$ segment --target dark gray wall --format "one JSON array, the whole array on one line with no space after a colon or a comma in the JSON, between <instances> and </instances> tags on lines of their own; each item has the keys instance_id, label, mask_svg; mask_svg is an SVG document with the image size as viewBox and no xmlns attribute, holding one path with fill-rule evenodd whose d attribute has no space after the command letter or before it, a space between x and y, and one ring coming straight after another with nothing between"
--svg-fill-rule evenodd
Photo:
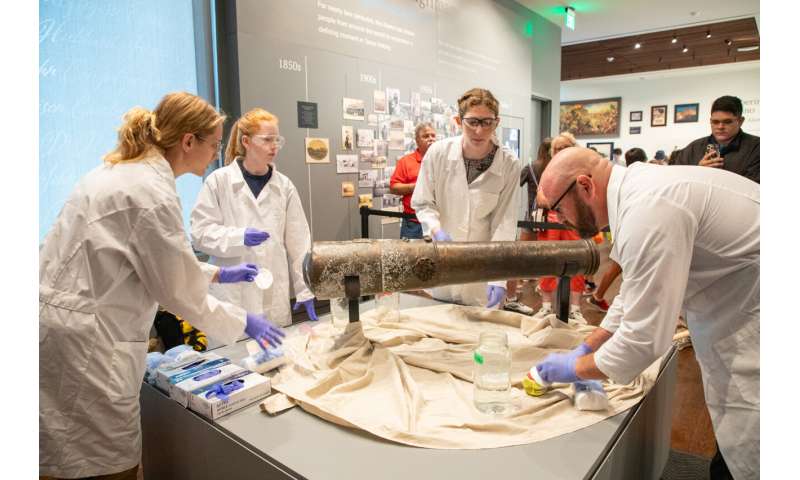
<instances>
[{"instance_id":1,"label":"dark gray wall","mask_svg":"<svg viewBox=\"0 0 800 480\"><path fill-rule=\"evenodd\" d=\"M532 117L531 93L558 101L560 73L560 28L513 1L465 0L238 0L235 4L235 27L238 58L227 63L238 64L239 105L222 106L230 112L262 107L279 116L287 144L278 157L278 169L291 178L300 192L315 240L345 240L360 236L360 222L356 198L341 198L341 181L357 182L357 174L336 174L335 154L341 153L340 136L342 124L367 129L367 123L342 119L342 97L363 98L368 113L372 112L373 89L400 88L402 102L409 102L411 92L420 92L424 101L437 96L453 106L462 92L476 86L490 89L501 101L501 114L506 125L522 126L522 160L528 160L537 119ZM305 164L304 137L329 137L331 164ZM297 128L296 103L299 99L319 103L319 128L310 130ZM398 225L381 226L377 217L371 224L372 237L396 238L400 234ZM385 44L381 47L324 33L326 29ZM289 60L302 66L301 71L279 69L280 60ZM393 165L400 152L390 151L389 165ZM323 16L341 23L330 25ZM363 75L376 79L372 85ZM363 27L369 28L378 34L366 32ZM377 36L390 34L394 39ZM406 30L397 32L392 26Z\"/></svg>"}]
</instances>

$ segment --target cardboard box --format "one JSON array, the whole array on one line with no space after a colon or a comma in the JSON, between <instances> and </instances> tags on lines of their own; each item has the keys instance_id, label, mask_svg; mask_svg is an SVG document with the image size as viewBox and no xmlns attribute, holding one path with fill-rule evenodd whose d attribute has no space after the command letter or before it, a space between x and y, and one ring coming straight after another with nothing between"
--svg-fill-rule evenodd
<instances>
[{"instance_id":1,"label":"cardboard box","mask_svg":"<svg viewBox=\"0 0 800 480\"><path fill-rule=\"evenodd\" d=\"M215 366L220 366L231 362L227 359L210 352L205 354L199 359L193 359L189 362L176 367L172 365L157 370L156 379L156 386L165 392L169 393L169 385L191 377L197 372Z\"/></svg>"},{"instance_id":2,"label":"cardboard box","mask_svg":"<svg viewBox=\"0 0 800 480\"><path fill-rule=\"evenodd\" d=\"M256 373L245 371L216 384L203 387L192 392L189 398L189 409L211 420L215 420L223 416L245 407L266 397L270 394L270 382L268 378ZM220 384L227 385L231 382L243 382L243 387L228 394L228 399L224 401L219 399L213 391Z\"/></svg>"},{"instance_id":3,"label":"cardboard box","mask_svg":"<svg viewBox=\"0 0 800 480\"><path fill-rule=\"evenodd\" d=\"M177 383L169 385L169 393L170 397L185 407L187 407L189 397L192 391L199 389L205 386L214 384L225 380L246 370L245 369L229 362L228 364L216 367L212 367L201 371L189 378Z\"/></svg>"}]
</instances>

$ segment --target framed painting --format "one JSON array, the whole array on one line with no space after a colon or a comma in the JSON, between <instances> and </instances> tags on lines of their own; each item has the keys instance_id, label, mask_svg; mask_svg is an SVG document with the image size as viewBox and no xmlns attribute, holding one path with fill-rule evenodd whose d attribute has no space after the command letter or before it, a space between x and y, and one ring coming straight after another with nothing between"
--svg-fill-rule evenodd
<instances>
[{"instance_id":1,"label":"framed painting","mask_svg":"<svg viewBox=\"0 0 800 480\"><path fill-rule=\"evenodd\" d=\"M559 126L559 131L569 131L579 138L606 137L618 137L620 133L621 97L563 102L560 105Z\"/></svg>"},{"instance_id":2,"label":"framed painting","mask_svg":"<svg viewBox=\"0 0 800 480\"><path fill-rule=\"evenodd\" d=\"M590 148L595 150L607 159L611 159L613 154L614 146L614 142L587 142L586 147Z\"/></svg>"},{"instance_id":3,"label":"framed painting","mask_svg":"<svg viewBox=\"0 0 800 480\"><path fill-rule=\"evenodd\" d=\"M639 126L633 126L629 127L629 134L633 135L637 134L641 134L641 127Z\"/></svg>"},{"instance_id":4,"label":"framed painting","mask_svg":"<svg viewBox=\"0 0 800 480\"><path fill-rule=\"evenodd\" d=\"M629 121L632 122L638 122L642 121L643 117L643 112L641 111L631 111L629 115Z\"/></svg>"},{"instance_id":5,"label":"framed painting","mask_svg":"<svg viewBox=\"0 0 800 480\"><path fill-rule=\"evenodd\" d=\"M676 104L674 111L674 123L694 123L698 122L699 114L699 103L694 103L690 104Z\"/></svg>"},{"instance_id":6,"label":"framed painting","mask_svg":"<svg viewBox=\"0 0 800 480\"><path fill-rule=\"evenodd\" d=\"M659 105L657 106L651 106L651 127L661 127L666 126L667 122L667 105Z\"/></svg>"}]
</instances>

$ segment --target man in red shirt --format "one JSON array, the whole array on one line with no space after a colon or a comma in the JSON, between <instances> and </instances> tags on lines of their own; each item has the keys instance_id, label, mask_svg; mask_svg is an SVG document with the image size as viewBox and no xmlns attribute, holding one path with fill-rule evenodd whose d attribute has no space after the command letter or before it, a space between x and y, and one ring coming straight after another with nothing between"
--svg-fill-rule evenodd
<instances>
[{"instance_id":1,"label":"man in red shirt","mask_svg":"<svg viewBox=\"0 0 800 480\"><path fill-rule=\"evenodd\" d=\"M422 160L430 145L436 141L436 131L430 123L420 123L415 129L416 150L398 159L394 172L390 180L390 192L396 195L402 195L403 211L414 215L415 211L410 206L412 196L416 183ZM422 229L419 220L403 218L401 226L400 238L422 239Z\"/></svg>"}]
</instances>

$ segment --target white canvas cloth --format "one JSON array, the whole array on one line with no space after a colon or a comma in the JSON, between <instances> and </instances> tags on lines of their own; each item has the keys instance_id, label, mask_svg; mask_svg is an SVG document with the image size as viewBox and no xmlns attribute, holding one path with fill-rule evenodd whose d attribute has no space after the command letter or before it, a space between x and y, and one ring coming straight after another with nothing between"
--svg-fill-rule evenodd
<instances>
[{"instance_id":1,"label":"white canvas cloth","mask_svg":"<svg viewBox=\"0 0 800 480\"><path fill-rule=\"evenodd\" d=\"M589 326L575 327L559 323L554 316L531 317L511 312L453 305L438 305L404 310L399 315L380 308L363 314L361 322L337 329L329 321L316 325L311 333L288 338L283 347L292 361L273 379L273 388L289 397L291 402L272 400L261 405L265 411L280 411L295 403L312 413L337 424L365 430L383 438L414 446L445 449L480 449L525 444L548 439L586 427L634 406L652 387L658 374L660 359L627 385L605 384L610 406L606 412L582 412L572 406L572 388L566 384L556 384L554 389L539 398L524 393L520 382L530 367L550 353L574 348L594 329ZM501 418L484 415L473 407L472 373L473 355L480 332L486 329L497 329L507 332L512 353L512 413Z\"/></svg>"}]
</instances>

